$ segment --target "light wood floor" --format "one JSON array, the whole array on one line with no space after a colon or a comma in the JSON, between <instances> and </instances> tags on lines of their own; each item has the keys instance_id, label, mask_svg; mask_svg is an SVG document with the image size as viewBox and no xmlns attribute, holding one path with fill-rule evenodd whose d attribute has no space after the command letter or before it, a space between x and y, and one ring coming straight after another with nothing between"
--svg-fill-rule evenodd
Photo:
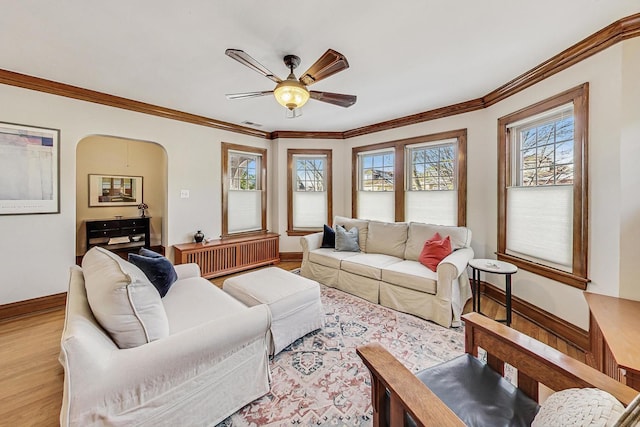
<instances>
[{"instance_id":1,"label":"light wood floor","mask_svg":"<svg viewBox=\"0 0 640 427\"><path fill-rule=\"evenodd\" d=\"M63 371L57 360L59 351L59 343L64 321L64 310L62 308L19 318L0 321L0 426L55 426L59 424L59 413L62 399ZM554 347L568 355L584 362L584 353L580 350L524 319L514 313L512 327ZM484 296L481 302L484 314L494 318L505 318L504 307ZM299 262L282 262L279 267L289 270L299 267ZM226 277L211 280L220 287ZM470 302L465 308L465 312L471 311Z\"/></svg>"}]
</instances>

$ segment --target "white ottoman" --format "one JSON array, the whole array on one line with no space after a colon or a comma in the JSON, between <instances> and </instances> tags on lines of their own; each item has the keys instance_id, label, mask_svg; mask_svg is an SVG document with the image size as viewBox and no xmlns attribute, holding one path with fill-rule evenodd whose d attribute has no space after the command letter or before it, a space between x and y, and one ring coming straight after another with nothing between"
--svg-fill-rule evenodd
<instances>
[{"instance_id":1,"label":"white ottoman","mask_svg":"<svg viewBox=\"0 0 640 427\"><path fill-rule=\"evenodd\" d=\"M272 313L270 354L275 355L297 339L323 326L323 310L320 298L320 288L317 282L297 275L276 267L272 267L240 275L225 280L223 284L223 290L248 306L267 304Z\"/></svg>"}]
</instances>

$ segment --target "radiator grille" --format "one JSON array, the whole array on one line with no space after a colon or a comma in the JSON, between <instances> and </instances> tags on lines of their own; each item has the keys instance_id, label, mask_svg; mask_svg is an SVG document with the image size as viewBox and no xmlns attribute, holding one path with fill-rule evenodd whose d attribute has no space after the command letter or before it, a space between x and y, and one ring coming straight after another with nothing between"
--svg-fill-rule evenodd
<instances>
[{"instance_id":1,"label":"radiator grille","mask_svg":"<svg viewBox=\"0 0 640 427\"><path fill-rule=\"evenodd\" d=\"M219 241L209 245L176 245L176 263L196 263L200 266L202 277L211 278L279 261L279 236L275 235L267 238L263 237L251 240L231 241Z\"/></svg>"}]
</instances>

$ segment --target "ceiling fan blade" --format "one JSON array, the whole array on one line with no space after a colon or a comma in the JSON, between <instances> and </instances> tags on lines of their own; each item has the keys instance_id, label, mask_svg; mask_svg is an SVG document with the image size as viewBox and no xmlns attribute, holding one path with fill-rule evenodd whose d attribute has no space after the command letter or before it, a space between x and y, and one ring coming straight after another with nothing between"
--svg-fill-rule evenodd
<instances>
[{"instance_id":1,"label":"ceiling fan blade","mask_svg":"<svg viewBox=\"0 0 640 427\"><path fill-rule=\"evenodd\" d=\"M227 99L233 100L236 99L243 99L259 97L273 94L273 91L259 91L255 92L247 92L243 93L227 94L225 95Z\"/></svg>"},{"instance_id":2,"label":"ceiling fan blade","mask_svg":"<svg viewBox=\"0 0 640 427\"><path fill-rule=\"evenodd\" d=\"M335 93L312 91L310 91L310 97L316 100L332 104L347 108L353 105L357 101L357 96L353 95L348 95Z\"/></svg>"},{"instance_id":3,"label":"ceiling fan blade","mask_svg":"<svg viewBox=\"0 0 640 427\"><path fill-rule=\"evenodd\" d=\"M300 82L308 86L350 67L345 57L341 54L329 48L300 78Z\"/></svg>"},{"instance_id":4,"label":"ceiling fan blade","mask_svg":"<svg viewBox=\"0 0 640 427\"><path fill-rule=\"evenodd\" d=\"M242 50L234 49L227 49L225 52L226 55L234 59L244 65L263 75L276 83L280 83L282 80L253 58Z\"/></svg>"}]
</instances>

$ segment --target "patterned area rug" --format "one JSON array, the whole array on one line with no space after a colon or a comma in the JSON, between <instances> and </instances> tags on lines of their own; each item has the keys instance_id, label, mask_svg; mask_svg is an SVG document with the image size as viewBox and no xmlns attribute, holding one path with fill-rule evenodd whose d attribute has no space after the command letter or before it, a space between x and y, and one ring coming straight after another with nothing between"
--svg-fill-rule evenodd
<instances>
[{"instance_id":1,"label":"patterned area rug","mask_svg":"<svg viewBox=\"0 0 640 427\"><path fill-rule=\"evenodd\" d=\"M272 382L270 392L242 409L217 426L237 427L256 426L310 425L319 426L367 426L372 424L372 414L369 373L355 352L356 347L371 342L379 342L385 347L409 369L415 372L462 354L464 350L464 337L462 328L447 329L430 322L371 303L338 290L321 285L321 296L326 315L325 327L298 340L274 357L271 363Z\"/></svg>"}]
</instances>

